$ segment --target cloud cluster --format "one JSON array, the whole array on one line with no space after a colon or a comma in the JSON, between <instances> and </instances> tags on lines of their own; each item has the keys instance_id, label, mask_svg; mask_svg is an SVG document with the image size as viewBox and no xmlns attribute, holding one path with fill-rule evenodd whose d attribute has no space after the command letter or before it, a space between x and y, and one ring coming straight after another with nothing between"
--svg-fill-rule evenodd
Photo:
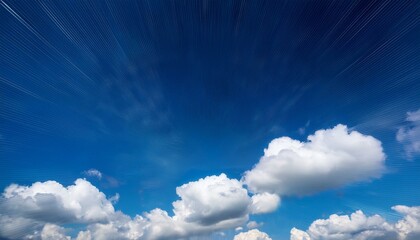
<instances>
[{"instance_id":1,"label":"cloud cluster","mask_svg":"<svg viewBox=\"0 0 420 240\"><path fill-rule=\"evenodd\" d=\"M404 145L404 149L408 157L411 158L416 154L420 153L420 109L414 112L408 112L407 115L406 119L407 123L405 126L399 128L396 137L398 141Z\"/></svg>"},{"instance_id":2,"label":"cloud cluster","mask_svg":"<svg viewBox=\"0 0 420 240\"><path fill-rule=\"evenodd\" d=\"M230 179L224 174L217 176L211 176L179 186L176 191L180 199L173 203L173 217L165 211L160 209L155 209L142 215L138 215L132 218L120 212L115 211L110 199L84 179L77 179L73 185L65 187L55 181L39 182L35 183L30 186L11 185L4 190L0 207L1 211L0 220L0 236L13 239L29 238L54 239L67 239L64 229L54 224L73 223L84 223L88 225L86 230L79 233L77 239L94 239L98 240L107 239L170 239L185 238L195 235L200 235L243 225L248 221L253 202L247 191L237 179ZM34 236L34 233L39 232L43 225L42 233Z\"/></svg>"},{"instance_id":3,"label":"cloud cluster","mask_svg":"<svg viewBox=\"0 0 420 240\"><path fill-rule=\"evenodd\" d=\"M358 210L350 215L339 215L333 214L327 219L320 219L316 220L312 223L307 231L303 231L295 228L291 229L291 240L345 240L349 239L364 240L393 240L397 239L406 240L410 240L419 239L420 235L420 207L409 207L400 205L392 208L404 217L396 223L388 223L385 219L378 215L366 216L362 211Z\"/></svg>"},{"instance_id":4,"label":"cloud cluster","mask_svg":"<svg viewBox=\"0 0 420 240\"><path fill-rule=\"evenodd\" d=\"M385 156L379 141L372 137L353 131L349 131L346 126L338 125L331 129L317 131L314 135L310 135L307 142L302 142L285 137L274 139L264 151L264 155L254 167L245 173L241 181L229 178L224 174L209 176L185 184L176 188L179 199L172 203L173 207L171 214L161 209L155 209L132 218L114 209L113 204L119 200L119 193L109 198L85 179L77 179L74 184L66 187L55 181L37 182L29 186L12 184L5 189L0 200L0 238L19 239L69 239L68 230L61 228L62 224L83 224L87 227L77 234L76 240L135 239L155 240L174 239L187 239L193 236L203 235L230 229L243 229L251 214L262 214L275 211L280 204L280 197L284 195L304 195L378 177L383 173ZM401 233L406 232L407 236L417 228L417 214L406 214L407 210L403 206L394 208L400 213L404 213L406 217L393 227ZM320 236L325 232L330 233L331 229L317 222L306 232L296 229L292 230L294 239L304 239L308 237ZM254 229L236 236L234 240L247 239L270 239L267 234ZM377 217L366 217L366 223L376 227L381 219ZM102 174L98 170L90 169L85 175L101 178ZM355 216L351 216L348 222L353 223L355 218L362 219L364 215L357 212ZM258 227L257 222L249 221L248 229ZM324 221L331 222L342 218L337 215L337 219Z\"/></svg>"},{"instance_id":5,"label":"cloud cluster","mask_svg":"<svg viewBox=\"0 0 420 240\"><path fill-rule=\"evenodd\" d=\"M267 234L256 229L252 229L247 232L243 232L238 234L234 236L234 240L272 240Z\"/></svg>"},{"instance_id":6,"label":"cloud cluster","mask_svg":"<svg viewBox=\"0 0 420 240\"><path fill-rule=\"evenodd\" d=\"M371 136L364 135L355 131L349 131L345 125L338 125L331 129L316 131L314 135L310 135L307 142L302 142L286 137L274 139L264 151L264 155L252 170L246 172L242 180L252 192L259 193L266 192L275 193L281 196L286 195L303 195L315 193L324 190L344 186L352 183L380 177L385 168L384 166L385 156L380 141Z\"/></svg>"}]
</instances>

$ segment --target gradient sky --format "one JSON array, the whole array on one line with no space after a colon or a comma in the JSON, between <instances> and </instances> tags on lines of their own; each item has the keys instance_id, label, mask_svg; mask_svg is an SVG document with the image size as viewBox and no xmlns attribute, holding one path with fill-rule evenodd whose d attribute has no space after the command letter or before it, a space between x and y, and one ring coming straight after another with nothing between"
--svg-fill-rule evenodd
<instances>
[{"instance_id":1,"label":"gradient sky","mask_svg":"<svg viewBox=\"0 0 420 240\"><path fill-rule=\"evenodd\" d=\"M367 214L379 214L392 222L399 218L390 207L397 205L420 206L420 148L409 148L420 143L420 118L411 121L408 114L420 110L420 1L144 1L20 1L0 0L0 189L4 189L12 183L28 186L38 181L54 180L68 187L78 178L85 178L109 197L117 193L121 196L114 208L132 216L160 207L172 214L172 202L179 199L175 191L177 186L209 176L225 173L230 179L239 179L259 161L268 145L273 139L284 136L303 141L317 130L332 128L338 124L347 125L349 129L374 137L382 142L386 169L380 178L343 185L304 196L281 196L281 204L275 212L250 216L250 220L261 223L258 229L267 233L273 239L289 239L291 228L307 229L315 219L326 218L333 213L348 214L360 209ZM411 138L397 140L398 130L415 132ZM101 179L86 173L90 169L101 171ZM232 239L235 230L226 230L226 239ZM62 226L77 229L84 227L70 223Z\"/></svg>"}]
</instances>

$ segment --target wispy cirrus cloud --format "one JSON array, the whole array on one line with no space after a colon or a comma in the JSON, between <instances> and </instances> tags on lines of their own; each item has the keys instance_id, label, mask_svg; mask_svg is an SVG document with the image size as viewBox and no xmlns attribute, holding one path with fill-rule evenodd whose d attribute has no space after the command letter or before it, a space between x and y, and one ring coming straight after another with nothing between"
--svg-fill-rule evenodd
<instances>
[{"instance_id":1,"label":"wispy cirrus cloud","mask_svg":"<svg viewBox=\"0 0 420 240\"><path fill-rule=\"evenodd\" d=\"M407 156L407 157L411 158L415 155L420 153L420 109L413 112L407 112L406 121L405 125L400 127L397 132L396 139L404 146L404 150Z\"/></svg>"},{"instance_id":2,"label":"wispy cirrus cloud","mask_svg":"<svg viewBox=\"0 0 420 240\"><path fill-rule=\"evenodd\" d=\"M99 170L95 169L90 169L85 171L82 173L86 176L91 177L97 177L99 180L102 179L102 174Z\"/></svg>"}]
</instances>

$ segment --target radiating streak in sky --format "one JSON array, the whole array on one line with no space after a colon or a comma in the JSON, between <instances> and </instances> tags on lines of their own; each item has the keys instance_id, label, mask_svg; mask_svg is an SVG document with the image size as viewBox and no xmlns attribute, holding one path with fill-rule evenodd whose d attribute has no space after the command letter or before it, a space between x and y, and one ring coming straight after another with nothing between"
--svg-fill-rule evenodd
<instances>
[{"instance_id":1,"label":"radiating streak in sky","mask_svg":"<svg viewBox=\"0 0 420 240\"><path fill-rule=\"evenodd\" d=\"M211 34L207 36L210 43L216 42L217 38L223 39L222 29L216 29L218 19L222 19L229 10L227 8L216 11L205 3L194 2L188 7L170 2L170 9L171 17L155 14L151 8L150 3L146 1L143 6L145 22L140 24L144 24L139 33L133 33L123 24L135 14L140 15L139 2L134 2L136 8L128 12L118 5L105 0L106 8L111 15L112 23L103 16L107 13L100 11L93 6L94 2L83 2L92 14L92 22L101 27L94 31L103 49L93 49L93 45L86 45L83 36L90 34L85 26L90 23L85 22L76 15L61 12L54 8L54 4L47 4L47 2L38 2L44 13L66 38L90 60L90 64L98 67L97 53L105 54L113 51L113 45L117 46L118 53L122 58L122 64L130 65L130 58L111 26L118 25L123 31L119 33L127 37L136 37L148 58L156 58L156 43L137 36L148 34L152 39L160 38L157 31L159 23L171 24L170 19L176 27L172 36L180 44L180 37L186 34L193 34L194 38L193 46L198 46L205 31L218 32L222 34ZM396 45L399 39L418 26L419 17L411 18L412 14L418 13L419 7L408 1L401 3L397 3L390 1L372 1L364 6L354 17L349 17L359 3L355 1L347 5L343 15L323 33L316 47L309 55L321 59L339 45L343 49L368 27L385 11L390 12L397 12L401 9L408 10L407 14L396 25L397 30L391 35L376 44L371 46L369 50L348 62L331 80L331 85L335 79L348 71L352 71L371 66L370 61L376 61L385 56L387 48L393 48L404 47ZM91 73L86 73L73 59L56 47L44 36L37 29L37 25L30 22L3 0L0 5L28 30L56 54L44 53L58 64L59 59L54 59L58 55L79 72L85 78L90 80L90 84L101 84L102 80L92 79ZM198 7L200 19L205 20L211 12L216 15L209 23L209 29L204 29L202 25L192 23L192 33L184 33L185 28L178 24L179 19L189 19L192 13L191 9ZM309 21L306 13L309 9L304 10L296 8L292 5L291 11L283 12L287 2L279 1L274 5L284 17L277 21L276 26L280 25L297 24L289 21L293 13L302 16L302 24ZM64 76L63 81L78 94L85 97L92 93L93 85L88 88L86 84L74 79L68 80ZM236 36L244 20L244 1L237 6L238 15L234 22L234 30ZM28 72L27 76L38 80L32 82L42 88L42 84L49 85L52 91L56 91L65 94L69 93L42 80L42 76L38 76L33 73ZM126 85L120 85L120 90L128 101L137 101L131 92L132 88ZM402 76L393 79L392 84L384 86L390 88L404 81L415 79L416 75L410 72L410 77ZM261 27L267 17L267 12L261 7L255 19L255 23ZM146 98L146 103L155 114L160 114L155 110L158 104L151 98ZM160 78L159 73L153 66L147 66L152 77L156 82ZM122 72L117 63L108 65L113 69L113 74L117 79ZM327 11L335 11L335 7L340 7L343 3L330 1L327 5ZM311 36L311 32L305 32L296 42L306 42ZM147 96L147 90L137 86L135 92L142 96ZM257 39L251 49L255 55L258 51ZM286 54L283 48L278 48L277 54ZM404 68L405 61L401 58L400 68ZM315 9L326 7L320 4L315 4ZM343 22L347 22L345 29L339 29ZM306 74L304 73L299 77L305 82ZM79 34L72 30L76 24ZM276 35L274 27L269 35ZM69 4L65 4L70 11L73 7ZM223 49L217 48L218 54L222 53ZM13 62L13 56L9 56L8 61ZM26 69L21 65L22 75ZM106 85L106 89L111 90L111 85ZM32 91L32 96L41 97ZM352 101L361 101L361 97ZM321 46L327 47L321 51ZM22 63L16 62L16 67ZM400 55L403 59L407 55ZM412 21L408 23L405 18ZM397 28L401 24L403 28Z\"/></svg>"},{"instance_id":2,"label":"radiating streak in sky","mask_svg":"<svg viewBox=\"0 0 420 240\"><path fill-rule=\"evenodd\" d=\"M176 196L176 187L203 177L224 172L231 178L239 179L257 163L272 140L284 136L304 142L318 129L326 129L341 123L356 131L377 138L385 149L387 171L381 179L361 183L302 199L281 197L286 207L273 215L261 216L265 228L273 230L273 239L281 239L291 231L288 224L297 223L307 226L313 220L334 212L360 209L396 218L388 205L412 203L420 195L413 190L418 180L419 162L407 160L403 144L396 141L396 133L400 127L411 127L407 121L407 113L420 109L420 46L418 40L420 29L420 5L418 1L365 0L349 1L136 1L20 1L0 0L0 41L0 168L4 171L0 180L2 187L14 182L26 185L38 181L54 179L66 186L88 169L98 169L104 176L94 184L107 194L121 192L121 200L115 208L132 215L158 207L169 211ZM225 239L217 234L206 239ZM304 209L309 215L297 217ZM276 224L265 220L277 219Z\"/></svg>"}]
</instances>

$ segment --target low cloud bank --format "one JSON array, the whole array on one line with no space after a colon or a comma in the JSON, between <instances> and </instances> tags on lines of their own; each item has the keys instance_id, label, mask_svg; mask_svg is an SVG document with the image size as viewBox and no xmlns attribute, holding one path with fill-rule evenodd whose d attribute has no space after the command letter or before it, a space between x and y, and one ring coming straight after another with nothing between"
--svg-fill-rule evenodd
<instances>
[{"instance_id":1,"label":"low cloud bank","mask_svg":"<svg viewBox=\"0 0 420 240\"><path fill-rule=\"evenodd\" d=\"M79 240L126 239L145 239L149 240L172 239L187 239L194 236L210 234L228 229L243 229L252 214L265 214L275 211L280 204L282 196L312 194L325 190L345 186L352 183L379 178L385 170L385 156L380 141L371 136L365 135L355 131L350 131L345 125L338 125L330 129L316 131L313 135L309 135L305 143L286 137L277 138L270 142L259 162L250 170L245 172L241 180L231 179L224 174L209 176L185 184L176 188L179 199L173 202L172 214L158 208L132 217L114 209L114 205L120 198L119 194L108 197L85 179L77 179L74 184L66 187L55 181L37 182L29 186L12 184L5 189L0 200L0 237L11 239L70 239L68 229L62 228L66 224L81 224L86 226L84 230L79 232L75 239ZM293 239L314 238L327 231L317 223L307 231L292 230ZM413 216L405 213L411 211L401 206L394 209L406 216L404 221L390 228L412 233L416 225L411 225ZM268 235L256 229L243 233L239 233L234 239L270 239ZM83 173L87 176L101 178L103 174L94 168ZM380 221L379 217L364 217L369 221ZM362 217L363 213L357 212L354 218Z\"/></svg>"}]
</instances>

